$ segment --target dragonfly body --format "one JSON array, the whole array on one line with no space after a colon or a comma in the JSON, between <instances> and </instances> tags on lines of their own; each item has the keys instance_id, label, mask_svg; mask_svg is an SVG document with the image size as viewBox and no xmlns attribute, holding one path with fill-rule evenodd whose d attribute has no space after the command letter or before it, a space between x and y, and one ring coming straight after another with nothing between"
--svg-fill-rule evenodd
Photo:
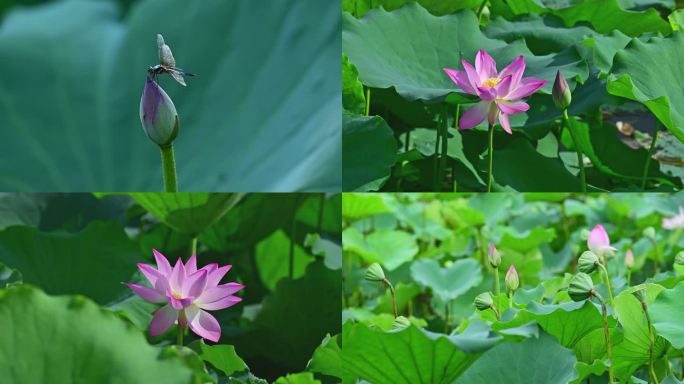
<instances>
[{"instance_id":1,"label":"dragonfly body","mask_svg":"<svg viewBox=\"0 0 684 384\"><path fill-rule=\"evenodd\" d=\"M176 67L175 58L174 58L170 48L165 42L161 34L157 34L157 41L160 64L148 68L148 74L151 76L156 78L157 75L166 73L175 79L180 85L187 86L184 80L184 76L192 77L194 74L186 72L181 69Z\"/></svg>"}]
</instances>

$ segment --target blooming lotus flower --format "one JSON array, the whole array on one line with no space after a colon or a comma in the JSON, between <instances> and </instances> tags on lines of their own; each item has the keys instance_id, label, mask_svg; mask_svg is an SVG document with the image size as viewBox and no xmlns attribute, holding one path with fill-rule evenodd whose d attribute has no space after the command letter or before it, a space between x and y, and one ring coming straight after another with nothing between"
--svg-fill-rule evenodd
<instances>
[{"instance_id":1,"label":"blooming lotus flower","mask_svg":"<svg viewBox=\"0 0 684 384\"><path fill-rule=\"evenodd\" d=\"M217 320L206 311L225 309L243 300L233 294L245 287L240 283L228 283L219 285L220 281L230 269L231 265L220 267L215 263L210 264L198 270L194 253L184 265L180 257L173 268L161 252L153 250L156 261L157 268L147 264L139 263L138 266L153 288L142 285L131 283L124 283L129 287L139 296L148 302L167 303L155 312L150 325L150 336L156 336L168 330L173 324L177 324L181 327L188 327L196 334L205 339L216 342L220 339L221 329Z\"/></svg>"},{"instance_id":2,"label":"blooming lotus flower","mask_svg":"<svg viewBox=\"0 0 684 384\"><path fill-rule=\"evenodd\" d=\"M464 129L469 129L478 125L487 118L491 127L498 121L507 133L512 134L509 119L509 115L525 112L529 109L529 104L519 100L534 93L546 84L546 80L531 77L522 78L525 67L525 61L523 56L519 56L510 64L501 71L497 72L496 64L492 57L483 50L479 50L476 56L474 67L462 59L463 71L443 68L447 75L465 92L479 97L481 101L464 113L459 122L459 128Z\"/></svg>"},{"instance_id":3,"label":"blooming lotus flower","mask_svg":"<svg viewBox=\"0 0 684 384\"><path fill-rule=\"evenodd\" d=\"M611 254L617 249L610 245L610 241L607 233L604 228L601 224L597 224L590 233L588 237L587 243L588 247L591 251L597 255L602 256L606 254Z\"/></svg>"},{"instance_id":4,"label":"blooming lotus flower","mask_svg":"<svg viewBox=\"0 0 684 384\"><path fill-rule=\"evenodd\" d=\"M163 146L169 145L177 136L179 129L179 119L173 102L164 90L158 85L154 79L148 76L146 82L140 102L140 119L144 130L149 138L158 145Z\"/></svg>"},{"instance_id":5,"label":"blooming lotus flower","mask_svg":"<svg viewBox=\"0 0 684 384\"><path fill-rule=\"evenodd\" d=\"M678 214L670 217L662 218L662 227L665 229L671 230L675 229L684 228L684 208L680 206Z\"/></svg>"},{"instance_id":6,"label":"blooming lotus flower","mask_svg":"<svg viewBox=\"0 0 684 384\"><path fill-rule=\"evenodd\" d=\"M514 266L515 265L511 265L505 276L505 283L508 290L513 291L517 290L519 286L519 277L517 271Z\"/></svg>"}]
</instances>

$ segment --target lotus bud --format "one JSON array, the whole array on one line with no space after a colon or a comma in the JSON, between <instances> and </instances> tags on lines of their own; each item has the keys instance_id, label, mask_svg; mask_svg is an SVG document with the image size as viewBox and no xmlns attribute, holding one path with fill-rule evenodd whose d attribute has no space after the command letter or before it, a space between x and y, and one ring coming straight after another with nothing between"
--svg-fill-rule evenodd
<instances>
[{"instance_id":1,"label":"lotus bud","mask_svg":"<svg viewBox=\"0 0 684 384\"><path fill-rule=\"evenodd\" d=\"M397 317L396 317L392 325L393 330L394 329L403 329L409 327L411 324L408 318L407 318L403 316L399 316Z\"/></svg>"},{"instance_id":2,"label":"lotus bud","mask_svg":"<svg viewBox=\"0 0 684 384\"><path fill-rule=\"evenodd\" d=\"M484 292L480 294L475 298L474 303L476 308L481 311L486 310L493 307L493 301L491 296L489 292Z\"/></svg>"},{"instance_id":3,"label":"lotus bud","mask_svg":"<svg viewBox=\"0 0 684 384\"><path fill-rule=\"evenodd\" d=\"M567 82L560 71L557 71L557 73L553 87L552 91L552 95L554 103L560 110L564 110L568 108L571 103L572 96Z\"/></svg>"},{"instance_id":4,"label":"lotus bud","mask_svg":"<svg viewBox=\"0 0 684 384\"><path fill-rule=\"evenodd\" d=\"M568 292L569 295L573 301L580 301L585 300L598 295L594 289L593 283L590 276L588 274L580 272L575 275L571 280L569 285Z\"/></svg>"},{"instance_id":5,"label":"lotus bud","mask_svg":"<svg viewBox=\"0 0 684 384\"><path fill-rule=\"evenodd\" d=\"M383 270L379 263L372 263L368 268L365 273L364 279L376 282L381 282L386 280L386 278Z\"/></svg>"},{"instance_id":6,"label":"lotus bud","mask_svg":"<svg viewBox=\"0 0 684 384\"><path fill-rule=\"evenodd\" d=\"M490 244L489 249L489 259L490 265L494 268L498 268L501 263L501 257L499 252L494 245L495 244Z\"/></svg>"},{"instance_id":7,"label":"lotus bud","mask_svg":"<svg viewBox=\"0 0 684 384\"><path fill-rule=\"evenodd\" d=\"M519 277L514 265L511 265L505 276L505 283L508 290L513 291L517 290L519 286Z\"/></svg>"},{"instance_id":8,"label":"lotus bud","mask_svg":"<svg viewBox=\"0 0 684 384\"><path fill-rule=\"evenodd\" d=\"M593 252L600 257L603 257L607 255L611 255L617 250L610 245L609 237L605 229L602 224L597 224L591 231L588 236L587 241L588 248Z\"/></svg>"},{"instance_id":9,"label":"lotus bud","mask_svg":"<svg viewBox=\"0 0 684 384\"><path fill-rule=\"evenodd\" d=\"M647 238L652 241L655 241L656 239L656 233L654 228L653 227L649 227L643 230L643 236Z\"/></svg>"},{"instance_id":10,"label":"lotus bud","mask_svg":"<svg viewBox=\"0 0 684 384\"><path fill-rule=\"evenodd\" d=\"M148 77L143 92L140 103L140 119L144 130L148 137L155 143L160 146L166 146L172 143L178 134L179 128L179 119L174 105L172 101L165 91L157 84L153 78Z\"/></svg>"},{"instance_id":11,"label":"lotus bud","mask_svg":"<svg viewBox=\"0 0 684 384\"><path fill-rule=\"evenodd\" d=\"M585 251L580 257L577 264L579 271L585 273L589 274L595 271L600 265L600 260L596 254L590 251Z\"/></svg>"},{"instance_id":12,"label":"lotus bud","mask_svg":"<svg viewBox=\"0 0 684 384\"><path fill-rule=\"evenodd\" d=\"M680 265L684 265L684 251L680 251L675 257L674 262L675 264Z\"/></svg>"},{"instance_id":13,"label":"lotus bud","mask_svg":"<svg viewBox=\"0 0 684 384\"><path fill-rule=\"evenodd\" d=\"M641 288L637 290L631 293L643 304L646 300L646 292L645 288Z\"/></svg>"},{"instance_id":14,"label":"lotus bud","mask_svg":"<svg viewBox=\"0 0 684 384\"><path fill-rule=\"evenodd\" d=\"M635 260L634 257L633 252L630 248L629 250L627 250L624 260L624 264L627 269L631 269L634 265Z\"/></svg>"}]
</instances>

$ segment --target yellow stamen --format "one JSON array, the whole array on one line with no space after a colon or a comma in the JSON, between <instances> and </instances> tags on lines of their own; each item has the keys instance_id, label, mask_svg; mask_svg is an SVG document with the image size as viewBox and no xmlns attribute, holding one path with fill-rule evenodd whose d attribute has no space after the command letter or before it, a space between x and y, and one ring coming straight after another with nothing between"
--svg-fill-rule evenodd
<instances>
[{"instance_id":1,"label":"yellow stamen","mask_svg":"<svg viewBox=\"0 0 684 384\"><path fill-rule=\"evenodd\" d=\"M496 77L491 77L493 78L489 78L482 82L482 86L485 87L490 88L495 86L502 80Z\"/></svg>"},{"instance_id":2,"label":"yellow stamen","mask_svg":"<svg viewBox=\"0 0 684 384\"><path fill-rule=\"evenodd\" d=\"M182 299L182 295L175 292L172 292L172 296L176 299L178 300Z\"/></svg>"}]
</instances>

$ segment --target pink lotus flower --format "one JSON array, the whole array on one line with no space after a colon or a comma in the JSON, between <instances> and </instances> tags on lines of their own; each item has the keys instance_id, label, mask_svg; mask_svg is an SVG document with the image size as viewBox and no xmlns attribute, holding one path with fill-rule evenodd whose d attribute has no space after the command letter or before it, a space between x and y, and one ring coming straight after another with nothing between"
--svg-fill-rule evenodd
<instances>
[{"instance_id":1,"label":"pink lotus flower","mask_svg":"<svg viewBox=\"0 0 684 384\"><path fill-rule=\"evenodd\" d=\"M490 126L494 125L498 119L502 127L507 133L512 134L509 119L509 115L521 113L527 111L530 106L526 103L518 100L531 95L546 84L546 80L530 77L526 78L522 77L525 67L524 56L519 56L500 72L497 72L496 64L492 57L483 50L479 50L476 56L474 69L467 61L462 60L464 71L443 68L447 75L465 92L479 97L481 101L464 113L459 122L459 128L464 129L469 129L479 125L486 117Z\"/></svg>"},{"instance_id":2,"label":"pink lotus flower","mask_svg":"<svg viewBox=\"0 0 684 384\"><path fill-rule=\"evenodd\" d=\"M665 229L671 230L675 229L684 228L684 209L680 205L678 214L670 217L662 218L662 227Z\"/></svg>"},{"instance_id":3,"label":"pink lotus flower","mask_svg":"<svg viewBox=\"0 0 684 384\"><path fill-rule=\"evenodd\" d=\"M604 228L601 224L597 224L590 233L588 237L587 244L589 249L598 256L602 256L607 253L610 254L617 250L610 245L610 241L607 233Z\"/></svg>"},{"instance_id":4,"label":"pink lotus flower","mask_svg":"<svg viewBox=\"0 0 684 384\"><path fill-rule=\"evenodd\" d=\"M174 324L184 327L188 326L194 333L205 339L215 342L219 340L221 333L219 322L206 310L219 310L227 308L243 300L233 294L245 287L241 284L237 283L218 284L224 275L230 270L231 265L220 267L215 263L210 264L198 270L194 253L184 265L180 257L173 268L165 257L158 250L153 250L157 265L157 269L150 265L139 263L138 267L149 281L153 288L137 284L129 283L124 283L146 301L157 303L168 303L155 312L150 325L150 336L156 336L166 331Z\"/></svg>"}]
</instances>

